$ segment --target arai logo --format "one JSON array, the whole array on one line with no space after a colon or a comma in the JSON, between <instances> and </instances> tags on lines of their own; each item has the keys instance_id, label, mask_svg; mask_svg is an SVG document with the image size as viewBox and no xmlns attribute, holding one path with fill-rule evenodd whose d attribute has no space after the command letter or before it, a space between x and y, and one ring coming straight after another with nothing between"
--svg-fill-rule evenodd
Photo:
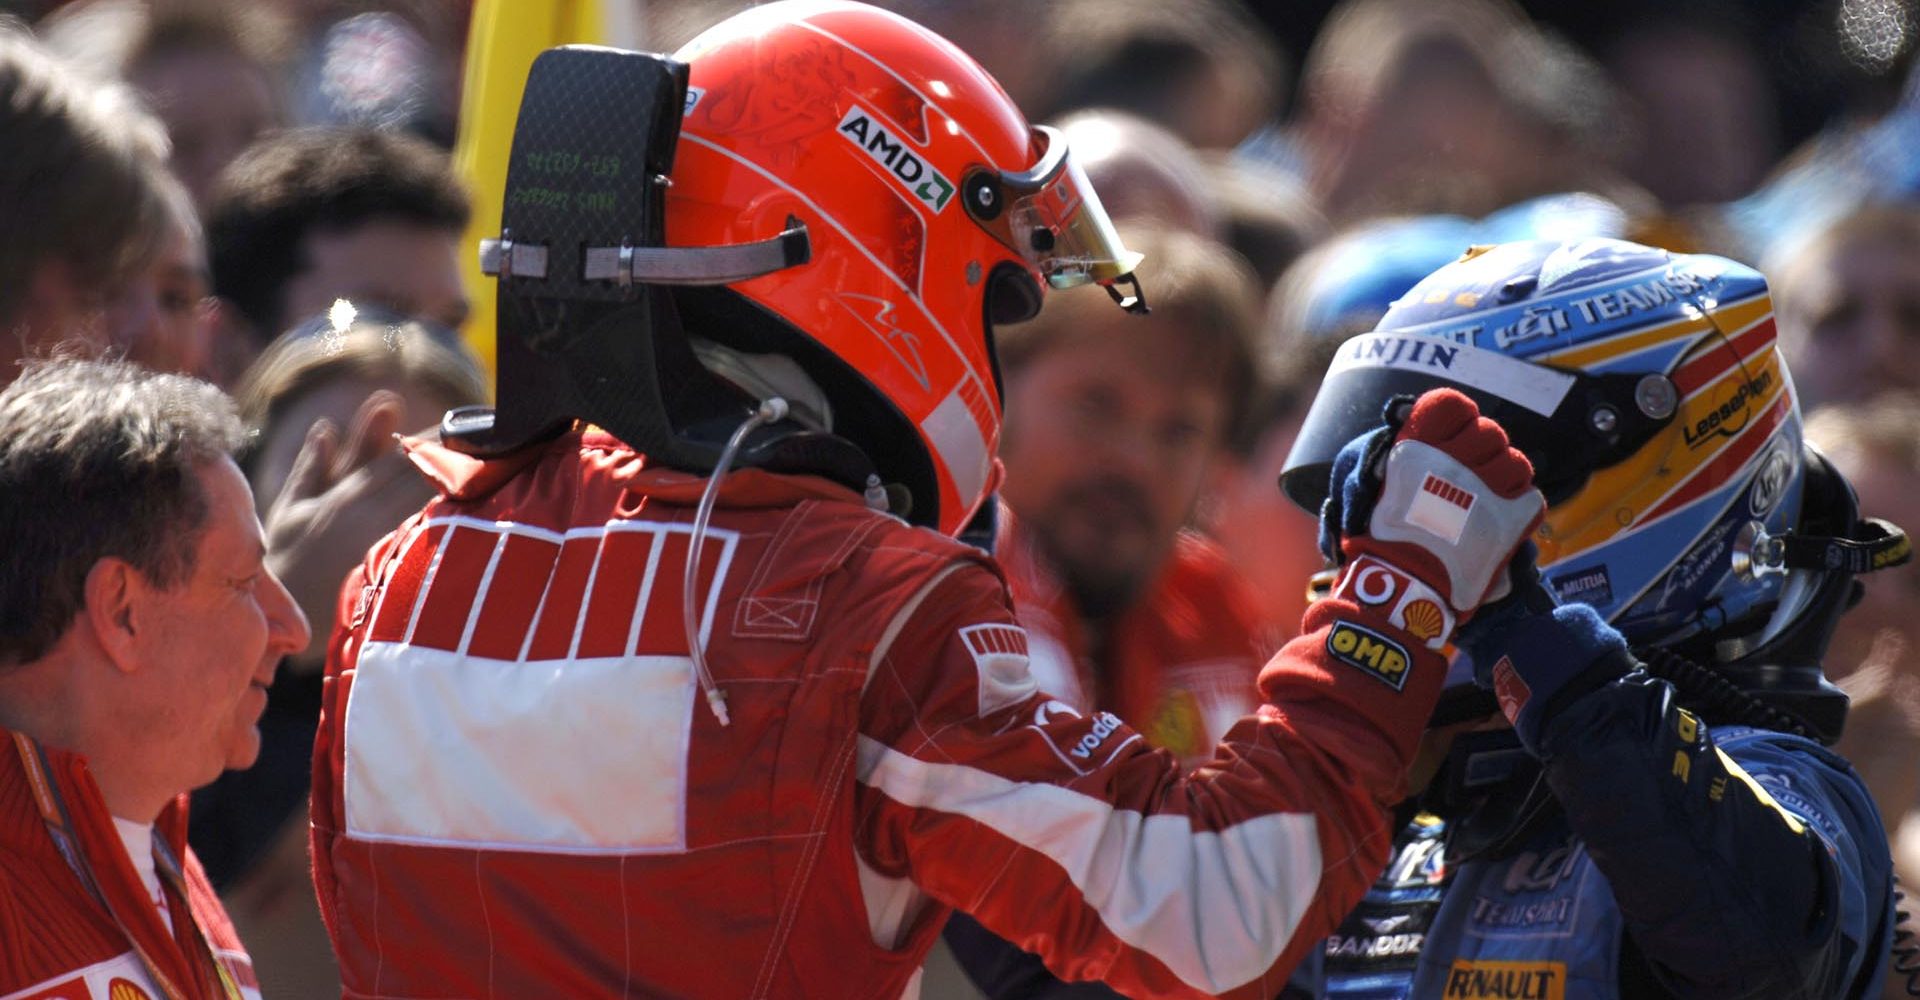
<instances>
[{"instance_id":1,"label":"arai logo","mask_svg":"<svg viewBox=\"0 0 1920 1000\"><path fill-rule=\"evenodd\" d=\"M905 141L895 136L863 110L856 106L847 112L838 127L838 133L859 147L917 199L937 213L944 209L955 189L953 184L911 150Z\"/></svg>"},{"instance_id":2,"label":"arai logo","mask_svg":"<svg viewBox=\"0 0 1920 1000\"><path fill-rule=\"evenodd\" d=\"M1787 487L1791 474L1791 461L1787 443L1781 442L1776 444L1763 462L1753 481L1749 496L1749 510L1753 517L1762 519L1778 505Z\"/></svg>"}]
</instances>

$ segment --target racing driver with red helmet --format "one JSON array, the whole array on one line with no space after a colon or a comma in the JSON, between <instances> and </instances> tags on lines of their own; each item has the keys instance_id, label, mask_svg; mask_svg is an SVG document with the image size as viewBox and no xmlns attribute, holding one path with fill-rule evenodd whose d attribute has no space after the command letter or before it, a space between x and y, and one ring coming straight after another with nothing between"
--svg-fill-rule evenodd
<instances>
[{"instance_id":1,"label":"racing driver with red helmet","mask_svg":"<svg viewBox=\"0 0 1920 1000\"><path fill-rule=\"evenodd\" d=\"M1360 898L1386 860L1387 817L1447 671L1440 649L1487 596L1544 508L1525 461L1461 393L1422 396L1393 437L1362 528L1343 531L1346 556L1393 573L1394 601L1324 600L1258 678L1267 705L1232 727L1210 763L1189 773L1108 712L1085 716L1041 693L1028 671L1027 639L993 560L961 539L996 485L1000 403L991 329L1033 315L1045 289L1098 283L1125 309L1146 308L1126 252L1058 133L1029 125L991 78L951 44L895 15L841 0L760 6L713 27L672 59L586 46L548 51L533 65L515 135L501 235L481 251L501 290L498 406L448 414L439 442L407 445L441 495L381 543L347 582L330 650L312 797L315 880L348 997L903 996L953 908L1042 956L1056 973L1150 996L1266 996Z\"/></svg>"}]
</instances>

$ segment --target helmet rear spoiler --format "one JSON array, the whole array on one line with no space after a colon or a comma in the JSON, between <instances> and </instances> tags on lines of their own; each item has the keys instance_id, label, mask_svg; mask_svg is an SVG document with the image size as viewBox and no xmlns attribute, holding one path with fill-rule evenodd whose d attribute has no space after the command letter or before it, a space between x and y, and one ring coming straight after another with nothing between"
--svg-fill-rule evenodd
<instances>
[{"instance_id":1,"label":"helmet rear spoiler","mask_svg":"<svg viewBox=\"0 0 1920 1000\"><path fill-rule=\"evenodd\" d=\"M455 411L442 424L442 436L451 447L485 458L560 434L578 420L600 425L658 463L680 468L709 469L718 456L717 443L675 430L720 418L736 424L752 406L700 368L681 334L670 286L728 284L807 263L811 255L806 226L790 217L781 233L764 240L726 246L666 247L664 199L688 94L688 66L664 56L593 46L565 46L540 53L528 74L510 155L500 237L481 244L482 270L499 280L496 405Z\"/></svg>"}]
</instances>

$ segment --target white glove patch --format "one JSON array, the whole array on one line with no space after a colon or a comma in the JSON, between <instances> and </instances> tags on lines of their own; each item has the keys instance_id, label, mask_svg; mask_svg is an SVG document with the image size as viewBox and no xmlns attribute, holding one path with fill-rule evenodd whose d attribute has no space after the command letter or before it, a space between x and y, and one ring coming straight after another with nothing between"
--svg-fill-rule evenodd
<instances>
[{"instance_id":1,"label":"white glove patch","mask_svg":"<svg viewBox=\"0 0 1920 1000\"><path fill-rule=\"evenodd\" d=\"M1496 574L1500 572L1545 504L1537 489L1508 500L1497 495L1481 479L1451 455L1422 441L1404 440L1396 443L1388 454L1382 491L1370 518L1368 532L1377 539L1414 545L1435 555L1446 568L1452 608L1465 612L1478 606Z\"/></svg>"},{"instance_id":2,"label":"white glove patch","mask_svg":"<svg viewBox=\"0 0 1920 1000\"><path fill-rule=\"evenodd\" d=\"M1451 544L1457 544L1466 526L1469 515L1477 499L1475 493L1432 473L1427 473L1407 512L1406 519L1409 524L1426 529Z\"/></svg>"}]
</instances>

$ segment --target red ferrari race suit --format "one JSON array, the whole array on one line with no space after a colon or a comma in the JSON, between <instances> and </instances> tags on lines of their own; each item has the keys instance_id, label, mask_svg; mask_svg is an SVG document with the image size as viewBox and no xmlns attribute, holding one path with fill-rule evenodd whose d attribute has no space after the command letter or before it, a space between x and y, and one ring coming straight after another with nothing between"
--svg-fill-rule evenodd
<instances>
[{"instance_id":1,"label":"red ferrari race suit","mask_svg":"<svg viewBox=\"0 0 1920 1000\"><path fill-rule=\"evenodd\" d=\"M213 890L186 845L186 795L165 807L152 827L163 846L154 851L172 927L167 925L136 871L84 758L0 729L0 1000L260 1000L254 970Z\"/></svg>"},{"instance_id":2,"label":"red ferrari race suit","mask_svg":"<svg viewBox=\"0 0 1920 1000\"><path fill-rule=\"evenodd\" d=\"M1111 714L1085 716L1041 693L1027 669L1027 641L995 565L973 548L867 508L856 493L823 479L743 469L724 478L690 596L682 581L702 478L646 465L617 439L589 430L484 465L429 444L408 447L444 493L374 550L347 583L330 655L315 762L313 850L317 888L349 997L901 997L952 907L963 908L1070 979L1103 978L1130 994L1271 996L1294 964L1356 903L1383 865L1389 840L1384 805L1398 800L1414 745L1446 670L1439 657L1352 602L1326 601L1259 677L1267 706L1234 726L1210 765L1190 774ZM1355 619L1414 655L1400 690L1325 651L1336 614ZM690 598L731 722L723 727L701 697L682 622Z\"/></svg>"},{"instance_id":3,"label":"red ferrari race suit","mask_svg":"<svg viewBox=\"0 0 1920 1000\"><path fill-rule=\"evenodd\" d=\"M1256 676L1271 649L1259 649L1256 606L1244 583L1217 545L1197 535L1182 531L1167 559L1137 599L1113 618L1097 641L1094 636L1023 521L1003 505L994 554L1004 569L1021 623L1027 630L1032 673L1044 690L1084 713L1101 707L1126 720L1152 745L1170 750L1187 766L1203 765L1226 730L1260 704Z\"/></svg>"}]
</instances>

